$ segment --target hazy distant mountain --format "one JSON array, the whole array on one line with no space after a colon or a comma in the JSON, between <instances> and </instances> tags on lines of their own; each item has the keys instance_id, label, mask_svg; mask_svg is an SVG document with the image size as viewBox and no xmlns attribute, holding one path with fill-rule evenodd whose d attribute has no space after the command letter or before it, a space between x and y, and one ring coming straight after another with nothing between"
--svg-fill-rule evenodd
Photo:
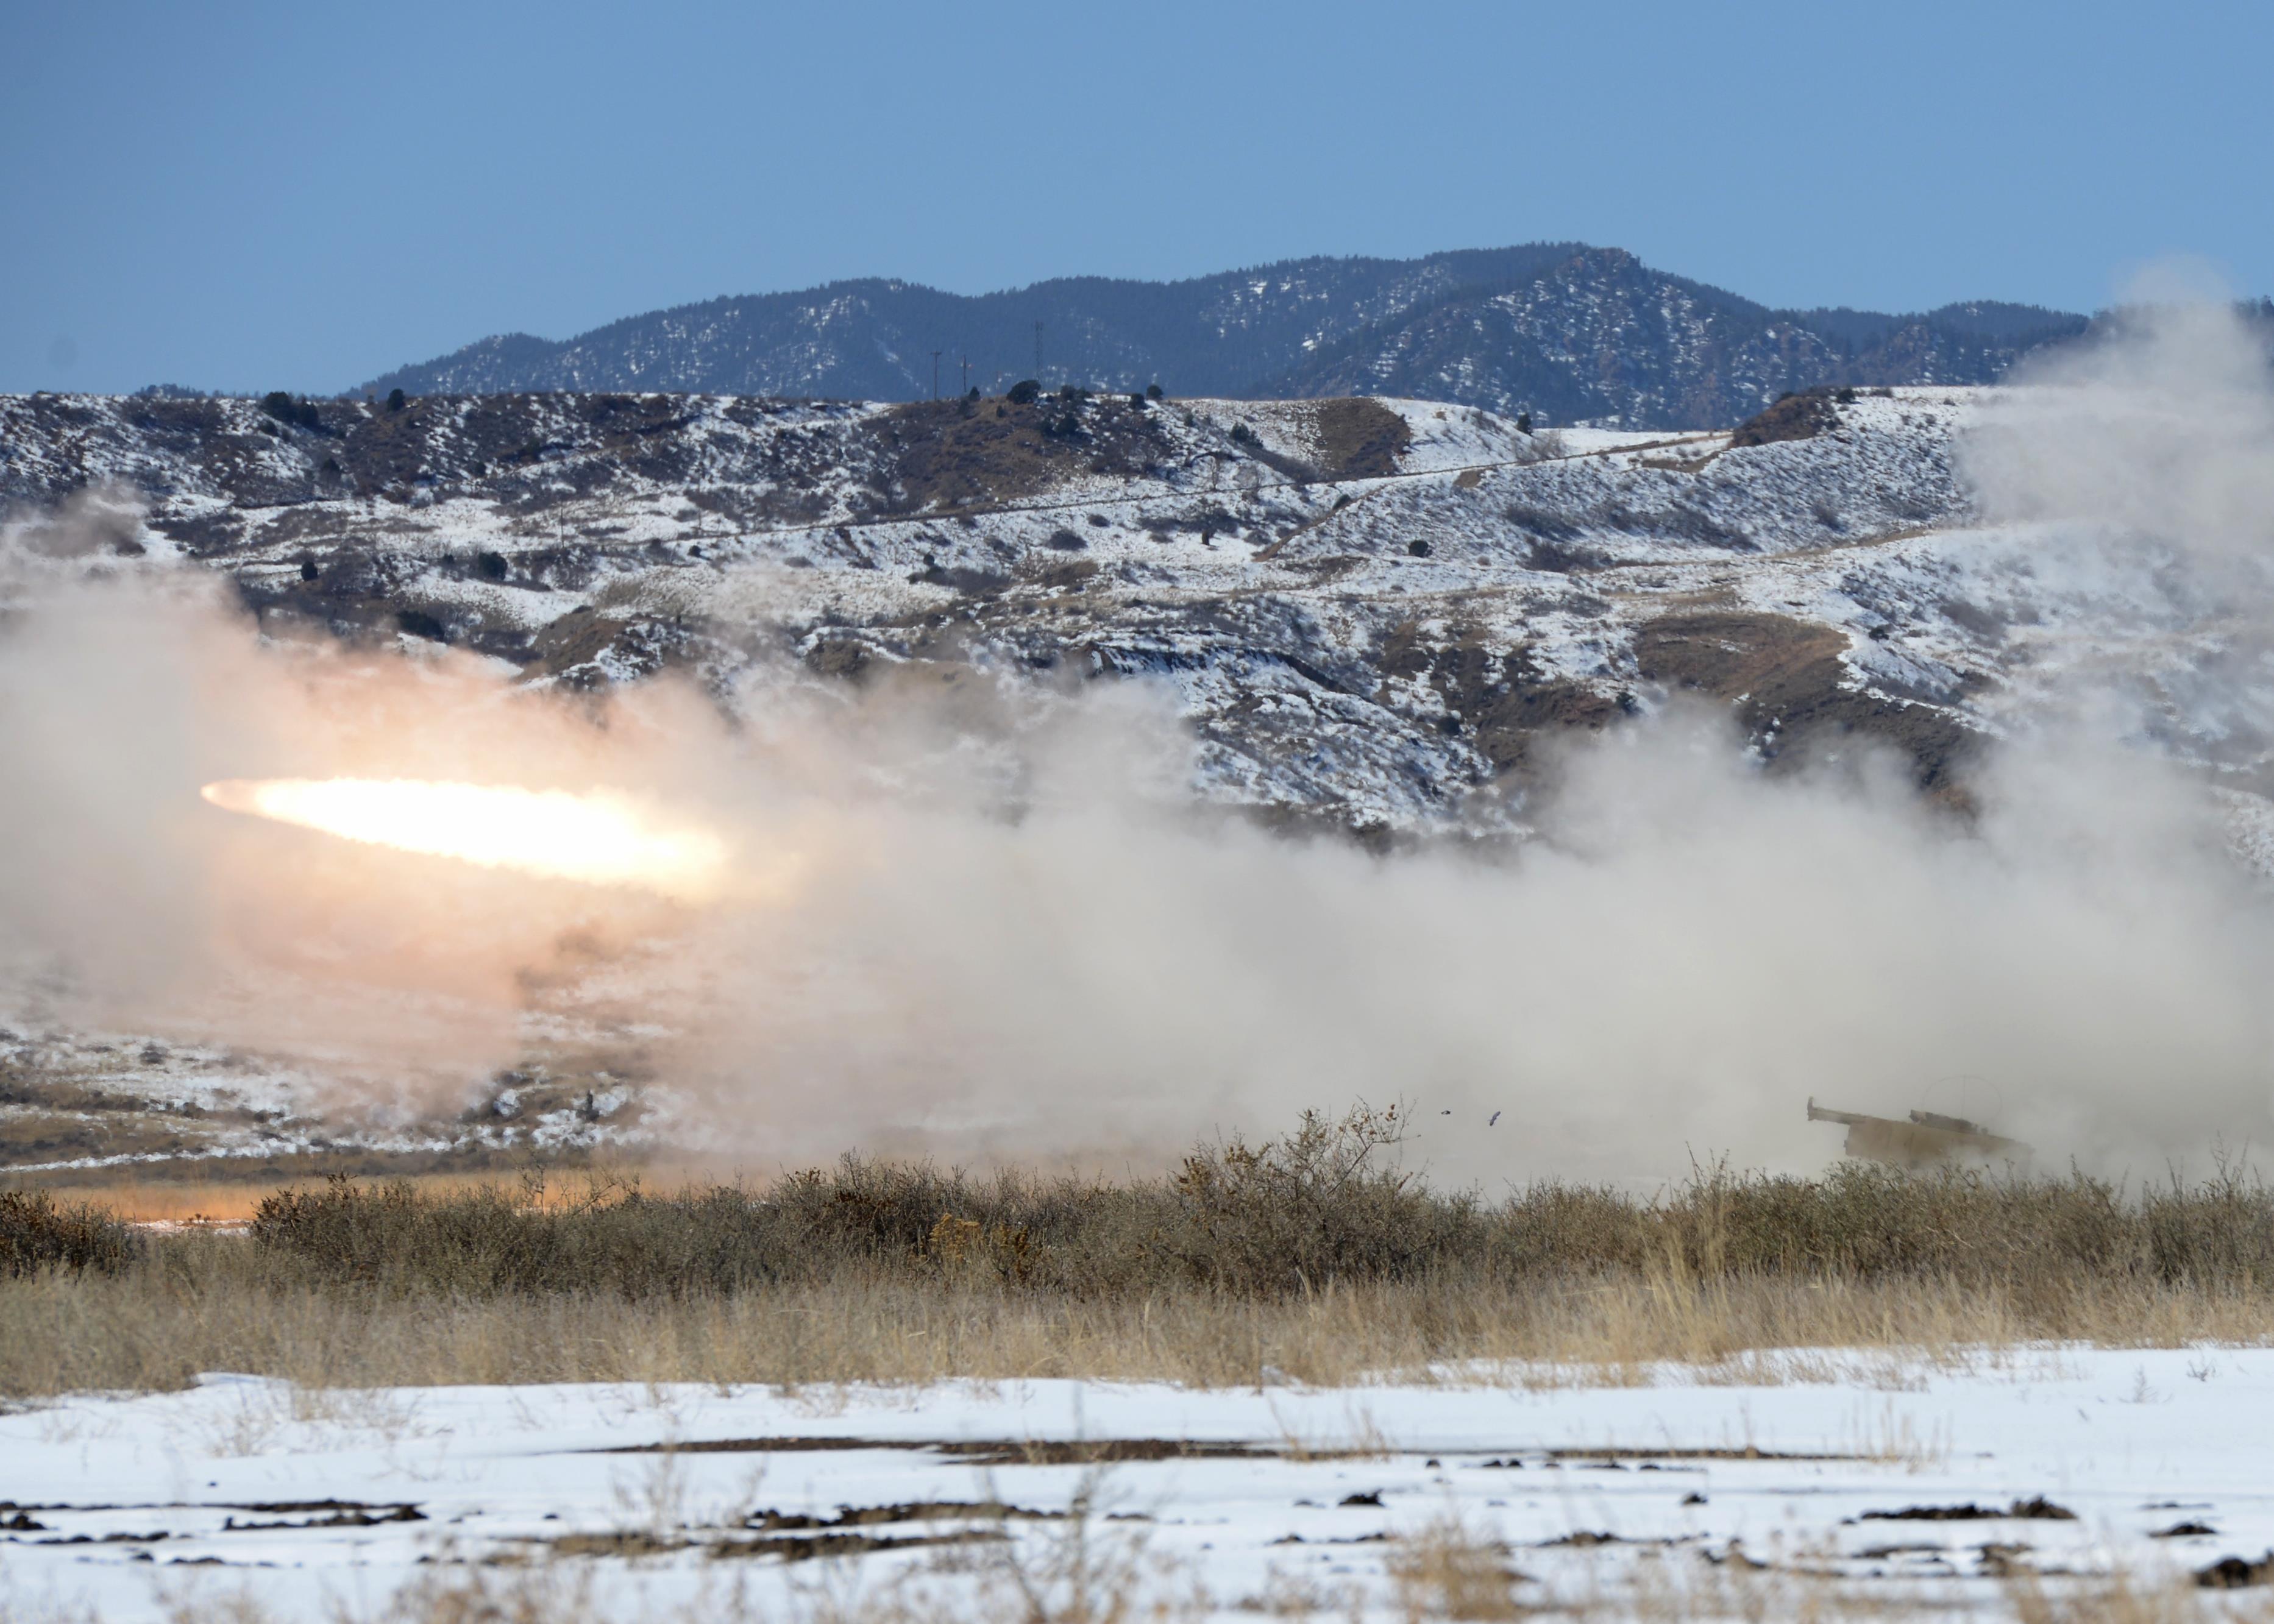
<instances>
[{"instance_id":1,"label":"hazy distant mountain","mask_svg":"<svg viewBox=\"0 0 2274 1624\"><path fill-rule=\"evenodd\" d=\"M905 401L932 393L936 350L941 393L959 391L968 359L972 381L992 391L1020 377L1125 390L1158 382L1174 395L1284 398L1382 392L1534 414L1541 422L1640 428L1728 425L1788 392L1818 384L1967 384L1995 380L2027 349L2084 330L2085 317L2029 306L1978 302L1909 316L1846 310L1776 312L1723 290L1652 269L1623 250L1545 244L1400 259L1315 258L1170 283L1072 277L975 297L877 278L802 291L728 297L626 319L562 342L509 334L374 379L365 387L419 395L571 390L659 391Z\"/></svg>"}]
</instances>

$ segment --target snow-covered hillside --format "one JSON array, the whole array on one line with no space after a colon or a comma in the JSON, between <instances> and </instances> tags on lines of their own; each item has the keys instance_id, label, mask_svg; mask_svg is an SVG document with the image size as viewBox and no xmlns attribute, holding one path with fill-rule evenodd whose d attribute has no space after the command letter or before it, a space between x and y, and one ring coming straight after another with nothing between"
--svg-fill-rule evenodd
<instances>
[{"instance_id":1,"label":"snow-covered hillside","mask_svg":"<svg viewBox=\"0 0 2274 1624\"><path fill-rule=\"evenodd\" d=\"M1952 454L1976 395L1913 388L1846 401L1829 432L1732 449L1728 435L1525 434L1488 413L1413 401L944 402L902 408L671 396L469 397L413 402L404 411L327 402L318 430L280 425L251 403L36 397L0 401L0 488L25 511L109 490L73 523L19 518L18 549L226 572L267 628L439 641L508 660L529 681L591 687L683 667L720 695L786 681L825 684L893 665L945 664L1015 680L1043 672L1149 678L1170 686L1204 746L1201 793L1274 814L1394 832L1501 823L1541 734L1601 726L1688 689L1736 703L1764 756L1788 754L1812 735L1861 731L1903 749L1934 787L2015 693L2080 659L2140 665L2151 681L2217 626L2144 556L2126 570L1973 523ZM2187 714L2187 684L2166 683L2173 737L2231 769L2256 766L2240 729Z\"/></svg>"}]
</instances>

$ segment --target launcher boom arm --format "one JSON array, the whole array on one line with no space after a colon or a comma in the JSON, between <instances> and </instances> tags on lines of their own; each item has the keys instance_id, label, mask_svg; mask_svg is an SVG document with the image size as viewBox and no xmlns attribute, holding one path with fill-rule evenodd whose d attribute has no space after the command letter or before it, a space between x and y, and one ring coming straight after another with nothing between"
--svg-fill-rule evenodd
<instances>
[{"instance_id":1,"label":"launcher boom arm","mask_svg":"<svg viewBox=\"0 0 2274 1624\"><path fill-rule=\"evenodd\" d=\"M1965 1119L1916 1109L1901 1120L1820 1107L1811 1095L1807 1102L1807 1120L1838 1123L1849 1128L1842 1152L1849 1157L1912 1169L1965 1162L2027 1165L2033 1150L2028 1144L1994 1133L1982 1125Z\"/></svg>"}]
</instances>

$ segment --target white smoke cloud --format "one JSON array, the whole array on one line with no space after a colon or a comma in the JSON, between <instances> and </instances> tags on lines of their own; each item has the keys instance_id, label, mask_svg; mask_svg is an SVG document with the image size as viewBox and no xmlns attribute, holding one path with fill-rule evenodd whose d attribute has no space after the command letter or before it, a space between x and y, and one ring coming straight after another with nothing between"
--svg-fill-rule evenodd
<instances>
[{"instance_id":1,"label":"white smoke cloud","mask_svg":"<svg viewBox=\"0 0 2274 1624\"><path fill-rule=\"evenodd\" d=\"M1750 1165L1818 1166L1836 1146L1801 1110L1810 1094L1858 1109L1994 1111L2007 1130L2102 1162L2185 1152L2265 1123L2273 1036L2258 993L2274 963L2274 921L2233 873L2218 821L2187 786L2120 756L2037 755L1984 784L1984 816L1971 832L1923 806L1893 770L1788 784L1763 781L1718 720L1687 715L1645 725L1571 757L1540 846L1501 861L1440 853L1378 860L1334 842L1298 843L1117 798L1073 795L1033 808L1015 825L966 811L874 806L847 816L838 835L870 861L830 863L787 909L727 921L716 957L738 973L689 1067L756 1145L797 1156L853 1139L954 1153L1156 1151L1208 1126L1272 1126L1306 1105L1408 1095L1423 1108L1420 1148L1440 1175L1664 1177L1718 1151Z\"/></svg>"},{"instance_id":2,"label":"white smoke cloud","mask_svg":"<svg viewBox=\"0 0 2274 1624\"><path fill-rule=\"evenodd\" d=\"M2248 566L2247 577L2261 590L2274 530L2274 372L2270 372L2269 337L2215 289L2165 273L2146 278L2105 322L2110 330L2095 342L2058 350L2023 369L1977 428L1966 449L1965 472L1995 515L2009 522L2059 524L2070 542L2097 538L2127 538L2166 544L2200 565ZM2236 574L2223 568L2218 583L2232 584Z\"/></svg>"}]
</instances>

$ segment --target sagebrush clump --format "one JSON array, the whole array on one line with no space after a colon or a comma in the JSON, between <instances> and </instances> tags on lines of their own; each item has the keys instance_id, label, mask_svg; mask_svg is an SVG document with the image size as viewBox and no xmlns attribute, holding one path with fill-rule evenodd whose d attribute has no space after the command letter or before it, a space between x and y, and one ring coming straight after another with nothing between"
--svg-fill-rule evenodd
<instances>
[{"instance_id":1,"label":"sagebrush clump","mask_svg":"<svg viewBox=\"0 0 2274 1624\"><path fill-rule=\"evenodd\" d=\"M1289 1133L1254 1144L1237 1137L1196 1147L1167 1177L1123 1181L1001 1171L988 1175L850 1155L756 1191L732 1184L651 1194L635 1183L596 1183L577 1200L545 1199L537 1185L426 1193L410 1184L333 1182L267 1198L251 1228L255 1247L331 1286L473 1295L574 1290L675 1297L827 1282L851 1267L924 1280L951 1246L960 1264L992 1259L1002 1285L1091 1297L1193 1288L1239 1298L1297 1295L1342 1283L1524 1283L1675 1267L1686 1276L1936 1281L2036 1294L2090 1276L2250 1293L2274 1291L2274 1193L2233 1168L2196 1184L2170 1184L2130 1192L2077 1172L2048 1180L1957 1169L1920 1174L1850 1162L1816 1179L1704 1169L1654 1200L1601 1187L1547 1180L1489 1202L1475 1192L1436 1189L1394 1159L1403 1125L1392 1107L1330 1118L1311 1112Z\"/></svg>"},{"instance_id":2,"label":"sagebrush clump","mask_svg":"<svg viewBox=\"0 0 2274 1624\"><path fill-rule=\"evenodd\" d=\"M140 1239L134 1230L109 1214L83 1207L58 1207L53 1197L43 1192L0 1192L0 1277L22 1276L45 1271L117 1273L137 1259Z\"/></svg>"},{"instance_id":3,"label":"sagebrush clump","mask_svg":"<svg viewBox=\"0 0 2274 1624\"><path fill-rule=\"evenodd\" d=\"M634 1180L591 1177L571 1195L542 1182L440 1188L339 1178L264 1199L245 1234L139 1234L102 1213L57 1209L47 1196L0 1195L0 1394L179 1386L214 1368L347 1385L514 1380L900 1381L1044 1375L1247 1383L1269 1370L1321 1383L1391 1372L1438 1380L1470 1362L1616 1365L1743 1362L1770 1348L1955 1350L2058 1339L2131 1346L2274 1340L2274 1193L2232 1166L2206 1181L2129 1189L2078 1174L2043 1179L1957 1169L1920 1175L1850 1162L1816 1180L1704 1169L1656 1198L1551 1180L1497 1198L1435 1188L1399 1163L1400 1113L1360 1109L1337 1120L1313 1114L1280 1137L1205 1142L1163 1177L1121 1179L957 1169L853 1156L753 1189L732 1184L652 1192Z\"/></svg>"}]
</instances>

